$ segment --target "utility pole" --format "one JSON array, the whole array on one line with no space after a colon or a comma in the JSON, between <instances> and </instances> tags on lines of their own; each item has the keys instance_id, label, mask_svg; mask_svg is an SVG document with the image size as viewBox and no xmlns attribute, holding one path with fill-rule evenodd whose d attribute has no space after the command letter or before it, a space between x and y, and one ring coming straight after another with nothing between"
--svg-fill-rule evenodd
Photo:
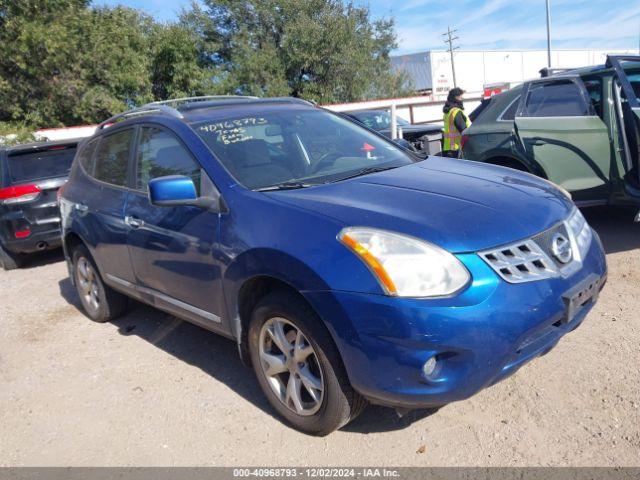
<instances>
[{"instance_id":1,"label":"utility pole","mask_svg":"<svg viewBox=\"0 0 640 480\"><path fill-rule=\"evenodd\" d=\"M449 25L447 32L441 35L446 37L444 41L448 46L448 50L450 54L451 64L453 79L453 83L454 87L457 87L455 68L454 59L454 51L460 48L457 46L454 47L454 41L460 38L456 36L452 36L458 31L455 28L453 31Z\"/></svg>"},{"instance_id":2,"label":"utility pole","mask_svg":"<svg viewBox=\"0 0 640 480\"><path fill-rule=\"evenodd\" d=\"M551 22L550 7L550 0L546 0L546 17L547 39L547 50L548 64L548 68L551 68L552 64L551 63L551 31L550 26Z\"/></svg>"}]
</instances>

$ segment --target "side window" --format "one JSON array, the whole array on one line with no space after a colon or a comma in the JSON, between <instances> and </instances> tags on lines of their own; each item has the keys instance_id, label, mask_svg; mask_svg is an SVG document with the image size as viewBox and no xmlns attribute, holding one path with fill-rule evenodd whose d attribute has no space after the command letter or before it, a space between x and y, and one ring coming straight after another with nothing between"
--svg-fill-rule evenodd
<instances>
[{"instance_id":1,"label":"side window","mask_svg":"<svg viewBox=\"0 0 640 480\"><path fill-rule=\"evenodd\" d=\"M103 137L97 147L95 155L94 177L99 180L117 186L127 186L127 178L128 164L133 134L133 129L128 129Z\"/></svg>"},{"instance_id":2,"label":"side window","mask_svg":"<svg viewBox=\"0 0 640 480\"><path fill-rule=\"evenodd\" d=\"M499 119L503 121L513 121L515 118L521 96L519 94L511 103L502 114Z\"/></svg>"},{"instance_id":3,"label":"side window","mask_svg":"<svg viewBox=\"0 0 640 480\"><path fill-rule=\"evenodd\" d=\"M551 117L574 116L585 116L592 115L592 110L591 105L587 103L578 84L573 81L568 79L545 82L536 82L531 84L527 95L526 102L522 116L525 117Z\"/></svg>"},{"instance_id":4,"label":"side window","mask_svg":"<svg viewBox=\"0 0 640 480\"><path fill-rule=\"evenodd\" d=\"M640 73L638 72L627 72L626 75L637 98L640 102ZM626 94L624 94L625 99L626 98Z\"/></svg>"},{"instance_id":5,"label":"side window","mask_svg":"<svg viewBox=\"0 0 640 480\"><path fill-rule=\"evenodd\" d=\"M181 175L191 177L199 194L200 188L201 167L176 137L166 130L154 127L143 127L141 131L137 154L136 189L143 191L147 191L148 182L152 179L164 176L175 175Z\"/></svg>"},{"instance_id":6,"label":"side window","mask_svg":"<svg viewBox=\"0 0 640 480\"><path fill-rule=\"evenodd\" d=\"M84 145L83 145L77 155L76 160L89 175L93 175L94 159L94 153L98 140L94 140Z\"/></svg>"},{"instance_id":7,"label":"side window","mask_svg":"<svg viewBox=\"0 0 640 480\"><path fill-rule=\"evenodd\" d=\"M584 79L584 84L589 96L592 105L594 110L598 116L602 117L603 112L602 103L602 97L603 87L602 78L594 77L596 78L592 78Z\"/></svg>"}]
</instances>

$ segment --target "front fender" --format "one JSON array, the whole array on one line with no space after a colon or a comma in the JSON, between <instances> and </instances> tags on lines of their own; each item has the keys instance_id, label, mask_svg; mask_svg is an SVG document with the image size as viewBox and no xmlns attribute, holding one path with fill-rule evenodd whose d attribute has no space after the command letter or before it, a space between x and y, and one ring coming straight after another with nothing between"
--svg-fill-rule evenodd
<instances>
[{"instance_id":1,"label":"front fender","mask_svg":"<svg viewBox=\"0 0 640 480\"><path fill-rule=\"evenodd\" d=\"M257 248L246 251L234 258L232 262L226 268L223 281L225 298L228 312L236 338L240 337L241 329L239 323L239 308L238 303L241 289L248 282L259 277L268 277L284 283L299 292L314 290L328 290L327 284L318 276L316 272L301 260L281 251L268 248Z\"/></svg>"},{"instance_id":2,"label":"front fender","mask_svg":"<svg viewBox=\"0 0 640 480\"><path fill-rule=\"evenodd\" d=\"M287 285L304 297L321 319L333 338L334 342L342 353L343 343L339 339L344 338L354 339L358 337L353 325L343 322L336 322L338 318L345 318L345 314L335 315L330 315L326 313L342 309L335 301L330 305L318 305L318 299L326 297L316 295L317 292L326 292L330 290L328 284L307 264L294 256L274 249L264 248L259 248L247 251L238 256L227 268L224 274L225 298L233 334L239 344L243 344L243 325L240 315L239 300L242 287L252 280L261 277L268 277Z\"/></svg>"},{"instance_id":3,"label":"front fender","mask_svg":"<svg viewBox=\"0 0 640 480\"><path fill-rule=\"evenodd\" d=\"M329 288L324 280L318 276L314 270L301 260L289 254L278 250L267 248L256 248L244 252L238 256L228 265L224 274L224 281L230 295L237 294L244 283L252 278L259 276L273 277L290 285L298 291L311 290L325 290Z\"/></svg>"}]
</instances>

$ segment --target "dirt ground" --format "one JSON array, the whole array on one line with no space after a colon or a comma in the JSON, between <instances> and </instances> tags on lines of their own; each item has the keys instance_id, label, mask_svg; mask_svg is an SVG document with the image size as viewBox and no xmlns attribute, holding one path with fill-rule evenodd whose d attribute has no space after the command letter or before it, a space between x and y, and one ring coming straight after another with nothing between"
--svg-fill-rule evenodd
<instances>
[{"instance_id":1,"label":"dirt ground","mask_svg":"<svg viewBox=\"0 0 640 480\"><path fill-rule=\"evenodd\" d=\"M233 342L142 305L114 323L95 324L83 317L59 251L39 258L25 269L0 273L0 466L241 466L333 465L384 466L566 466L640 466L640 225L631 223L633 211L597 209L585 212L605 243L610 270L609 279L597 305L579 329L565 337L553 351L525 366L512 377L463 402L448 405L436 412L416 412L400 420L390 408L370 407L355 422L323 439L299 434L278 420L262 395L251 370L240 363Z\"/></svg>"}]
</instances>

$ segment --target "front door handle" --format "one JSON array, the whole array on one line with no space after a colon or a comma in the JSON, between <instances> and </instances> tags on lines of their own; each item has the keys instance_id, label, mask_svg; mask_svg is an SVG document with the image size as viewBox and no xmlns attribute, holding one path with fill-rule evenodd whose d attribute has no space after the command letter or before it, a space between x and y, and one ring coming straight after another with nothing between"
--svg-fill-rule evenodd
<instances>
[{"instance_id":1,"label":"front door handle","mask_svg":"<svg viewBox=\"0 0 640 480\"><path fill-rule=\"evenodd\" d=\"M124 220L126 224L132 228L136 229L141 227L144 225L144 221L141 220L131 216L125 216Z\"/></svg>"},{"instance_id":2,"label":"front door handle","mask_svg":"<svg viewBox=\"0 0 640 480\"><path fill-rule=\"evenodd\" d=\"M87 212L89 207L83 204L77 203L75 205L75 209L81 212Z\"/></svg>"}]
</instances>

